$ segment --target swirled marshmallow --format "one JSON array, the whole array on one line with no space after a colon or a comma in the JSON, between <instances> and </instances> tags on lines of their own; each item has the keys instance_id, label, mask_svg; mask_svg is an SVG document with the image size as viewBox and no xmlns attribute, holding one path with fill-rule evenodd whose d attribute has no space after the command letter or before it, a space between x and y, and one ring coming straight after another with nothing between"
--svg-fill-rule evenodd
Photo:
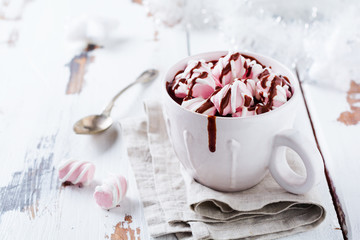
<instances>
[{"instance_id":1,"label":"swirled marshmallow","mask_svg":"<svg viewBox=\"0 0 360 240\"><path fill-rule=\"evenodd\" d=\"M182 106L187 109L194 112L201 113L207 115L213 115L216 113L216 109L214 105L210 100L208 97L208 99L196 98L191 98L193 99L184 100L181 105Z\"/></svg>"},{"instance_id":2,"label":"swirled marshmallow","mask_svg":"<svg viewBox=\"0 0 360 240\"><path fill-rule=\"evenodd\" d=\"M208 115L240 117L249 116L256 114L261 114L276 109L288 101L292 96L293 90L288 79L284 76L278 74L269 67L265 66L253 57L242 54L238 52L231 52L224 56L207 62L204 60L190 60L184 70L179 71L174 77L173 81L167 83L167 89L170 96L179 104L183 107L191 111Z\"/></svg>"},{"instance_id":3,"label":"swirled marshmallow","mask_svg":"<svg viewBox=\"0 0 360 240\"><path fill-rule=\"evenodd\" d=\"M212 72L215 78L220 82L222 86L224 86L232 82L234 79L239 77L245 74L245 70L242 66L242 59L240 53L230 53L225 56L219 59L217 63L216 63Z\"/></svg>"},{"instance_id":4,"label":"swirled marshmallow","mask_svg":"<svg viewBox=\"0 0 360 240\"><path fill-rule=\"evenodd\" d=\"M88 185L93 179L95 171L95 165L92 163L70 159L60 163L59 167L59 180L62 182L70 182L73 184L79 184Z\"/></svg>"},{"instance_id":5,"label":"swirled marshmallow","mask_svg":"<svg viewBox=\"0 0 360 240\"><path fill-rule=\"evenodd\" d=\"M123 200L127 190L127 183L126 178L120 175L113 175L111 174L104 180L101 186L97 186L95 189L94 195L93 195L95 200L98 205L104 209L110 209L115 207Z\"/></svg>"},{"instance_id":6,"label":"swirled marshmallow","mask_svg":"<svg viewBox=\"0 0 360 240\"><path fill-rule=\"evenodd\" d=\"M241 77L240 75L239 78L246 79L252 79L256 81L257 82L259 75L264 72L264 69L262 65L260 64L255 60L248 58L244 58L242 55L241 58L243 63L244 73Z\"/></svg>"},{"instance_id":7,"label":"swirled marshmallow","mask_svg":"<svg viewBox=\"0 0 360 240\"><path fill-rule=\"evenodd\" d=\"M244 81L239 79L235 79L233 83L225 85L221 90L214 95L211 99L215 107L220 115L225 116L229 114L238 116L237 112L242 112L241 116L248 111L243 111L243 109L248 108L253 104L253 93L252 95L254 83L253 84L251 79L247 81L248 85L244 83Z\"/></svg>"},{"instance_id":8,"label":"swirled marshmallow","mask_svg":"<svg viewBox=\"0 0 360 240\"><path fill-rule=\"evenodd\" d=\"M284 104L292 95L292 94L290 90L290 85L282 76L278 76L272 73L263 77L257 82L256 87L256 98L265 104L271 104L272 108L276 108Z\"/></svg>"},{"instance_id":9,"label":"swirled marshmallow","mask_svg":"<svg viewBox=\"0 0 360 240\"><path fill-rule=\"evenodd\" d=\"M174 82L172 87L176 97L180 98L189 97L200 97L205 99L209 97L215 89L216 85L218 85L212 75L211 72L212 63L207 63L203 60L191 60L183 72L179 72L175 77Z\"/></svg>"}]
</instances>

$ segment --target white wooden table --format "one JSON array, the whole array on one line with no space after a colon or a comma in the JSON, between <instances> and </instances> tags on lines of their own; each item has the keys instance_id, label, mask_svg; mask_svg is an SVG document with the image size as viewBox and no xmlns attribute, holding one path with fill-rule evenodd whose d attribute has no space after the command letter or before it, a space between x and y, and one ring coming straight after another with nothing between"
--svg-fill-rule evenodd
<instances>
[{"instance_id":1,"label":"white wooden table","mask_svg":"<svg viewBox=\"0 0 360 240\"><path fill-rule=\"evenodd\" d=\"M120 98L113 110L113 116L116 120L143 115L142 100L157 97L161 79L171 65L187 55L201 52L228 49L216 32L185 31L179 28L159 27L147 16L143 6L127 1L64 0L58 1L34 0L1 0L0 5L0 222L0 239L149 239L135 180L127 158L126 151L118 123L104 134L93 136L78 136L72 130L73 123L83 116L100 112L114 94L133 80L146 68L158 68L161 74L157 81L147 87L137 85ZM321 148L328 176L323 175L319 194L327 212L326 220L314 230L286 238L291 239L343 239L344 235L351 239L360 239L360 192L356 185L360 181L360 158L359 145L360 125L348 126L336 120L341 113L350 109L345 93L323 89L318 86L302 84L305 102L300 108L296 126ZM85 46L68 39L68 27L81 16L101 16L113 19L119 23L113 43L106 43L102 48L80 55ZM117 208L107 211L100 209L92 198L94 188L109 171L127 176L129 188L126 199ZM68 157L95 162L97 168L94 183L87 187L63 187L58 180L56 166L61 160Z\"/></svg>"}]
</instances>

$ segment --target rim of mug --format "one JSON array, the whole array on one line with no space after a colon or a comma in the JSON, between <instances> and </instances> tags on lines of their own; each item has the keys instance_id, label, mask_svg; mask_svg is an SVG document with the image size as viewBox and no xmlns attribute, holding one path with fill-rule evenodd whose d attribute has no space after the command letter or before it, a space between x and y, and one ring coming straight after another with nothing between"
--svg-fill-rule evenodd
<instances>
[{"instance_id":1,"label":"rim of mug","mask_svg":"<svg viewBox=\"0 0 360 240\"><path fill-rule=\"evenodd\" d=\"M285 103L279 107L270 111L261 114L246 116L236 117L216 116L216 119L226 119L230 120L249 119L261 118L283 111L288 108L295 103L296 99L298 96L300 90L299 85L297 78L291 70L283 64L276 60L272 58L265 55L255 53L248 51L235 51L237 52L257 58L257 57L266 58L266 59L276 63L280 67L286 70L290 73L290 77L287 75L285 76L289 78L293 90L293 94L291 98ZM207 61L211 60L211 56L216 55L225 55L229 53L229 51L213 51L211 52L206 52L193 55L187 57L182 59L170 67L162 81L162 88L165 93L167 100L171 101L175 105L181 109L193 114L200 116L206 117L206 119L209 115L204 114L191 111L187 109L179 104L169 95L166 87L166 83L170 73L179 71L178 66L182 64L186 64L189 60L198 58L199 59L204 59Z\"/></svg>"}]
</instances>

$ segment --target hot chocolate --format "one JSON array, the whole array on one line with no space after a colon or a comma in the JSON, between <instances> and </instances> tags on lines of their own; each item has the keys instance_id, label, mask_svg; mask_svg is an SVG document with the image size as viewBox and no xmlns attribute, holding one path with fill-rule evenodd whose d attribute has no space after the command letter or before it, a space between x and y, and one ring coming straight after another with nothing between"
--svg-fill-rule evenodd
<instances>
[{"instance_id":1,"label":"hot chocolate","mask_svg":"<svg viewBox=\"0 0 360 240\"><path fill-rule=\"evenodd\" d=\"M288 101L293 96L292 88L288 78L273 71L270 66L265 66L255 58L236 52L230 53L218 59L207 61L202 59L198 60L190 60L184 70L181 70L175 74L172 82L167 82L167 90L172 99L185 108L191 111L207 115L215 116L236 117L241 117L261 114L272 110L279 107Z\"/></svg>"}]
</instances>

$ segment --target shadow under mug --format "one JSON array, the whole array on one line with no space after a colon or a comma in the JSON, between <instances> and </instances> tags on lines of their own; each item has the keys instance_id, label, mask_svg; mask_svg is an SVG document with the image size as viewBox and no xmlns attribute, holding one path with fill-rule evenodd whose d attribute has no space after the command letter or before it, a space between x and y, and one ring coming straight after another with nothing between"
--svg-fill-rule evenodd
<instances>
[{"instance_id":1,"label":"shadow under mug","mask_svg":"<svg viewBox=\"0 0 360 240\"><path fill-rule=\"evenodd\" d=\"M230 192L248 189L261 181L269 170L273 177L281 187L292 193L301 194L310 190L314 184L318 182L318 177L323 167L321 157L315 145L307 139L297 130L293 129L293 124L296 116L297 106L301 100L299 87L297 79L291 71L276 60L257 54L247 52L246 55L253 57L266 66L271 67L274 72L288 77L292 87L293 95L289 101L280 107L269 112L258 115L243 117L213 117L189 111L178 104L168 95L166 88L166 82L171 82L178 71L185 68L189 60L196 59L215 60L227 54L227 52L209 52L185 58L173 66L167 73L162 86L162 90L164 94L164 115L171 142L177 156L188 173L200 183L216 190ZM299 155L303 162L306 170L306 176L300 176L291 169L285 157L285 147L291 148ZM216 139L214 152L209 150L209 142L214 140L208 128L215 128Z\"/></svg>"}]
</instances>

